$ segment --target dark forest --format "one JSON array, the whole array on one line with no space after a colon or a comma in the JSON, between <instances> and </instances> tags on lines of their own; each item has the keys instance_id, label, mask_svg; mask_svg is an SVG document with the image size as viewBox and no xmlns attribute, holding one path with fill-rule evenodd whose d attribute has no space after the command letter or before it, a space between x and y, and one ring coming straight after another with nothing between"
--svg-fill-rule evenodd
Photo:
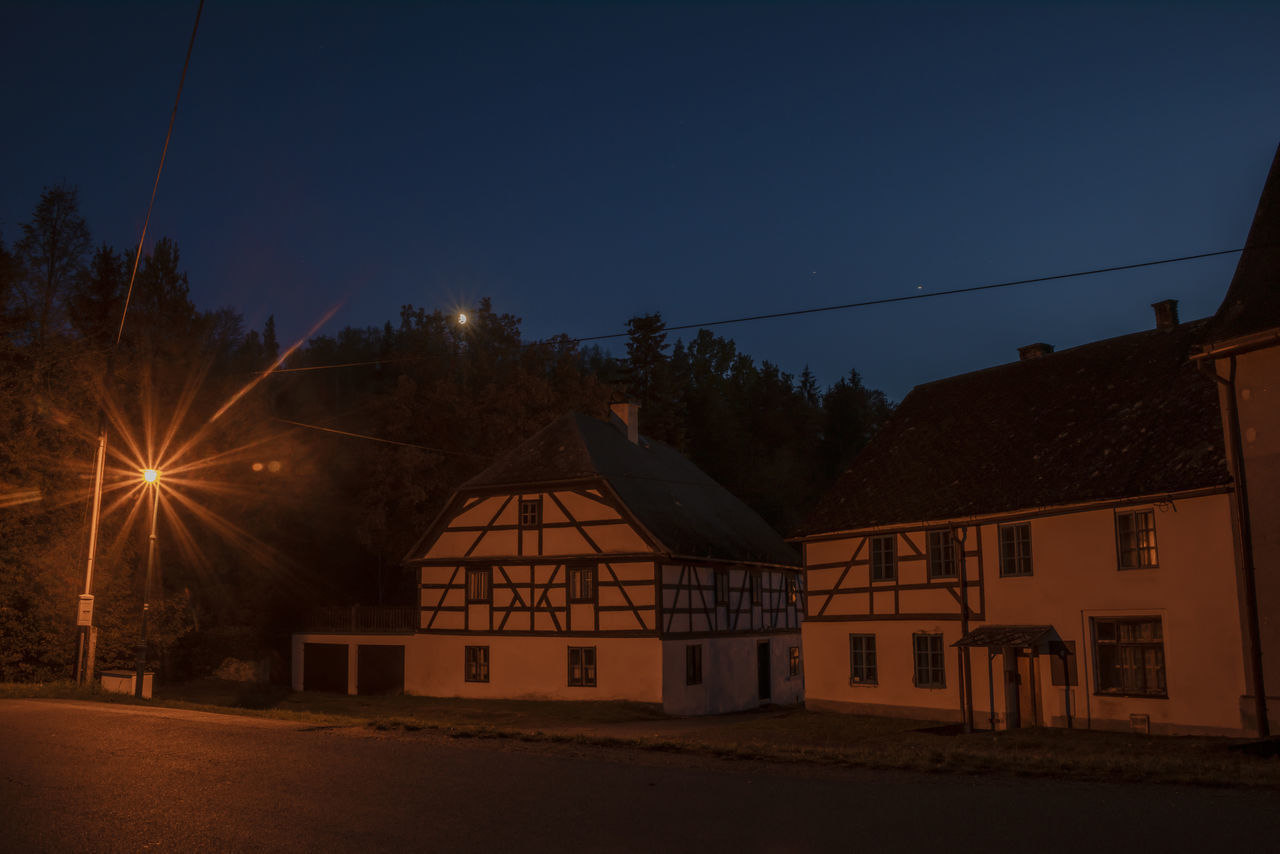
<instances>
[{"instance_id":1,"label":"dark forest","mask_svg":"<svg viewBox=\"0 0 1280 854\"><path fill-rule=\"evenodd\" d=\"M413 604L413 585L400 562L455 487L550 421L571 409L603 417L612 401L639 401L642 432L676 447L786 534L892 411L883 393L864 387L855 369L824 390L806 368L798 377L737 350L732 340L706 331L672 341L659 314L630 318L622 354L580 345L566 335L537 343L522 339L519 320L482 299L464 323L441 311L406 304L393 322L314 336L294 348L276 338L273 320L249 330L234 308L200 309L192 303L177 241L162 237L138 263L123 325L120 321L135 263L133 250L95 244L72 187L48 187L16 234L0 237L0 682L69 677L75 653L75 606L85 582L93 460L103 412L110 438L94 584L99 667L130 665L140 617L147 530L142 467L163 467L151 648L163 675L176 678L207 674L228 656L249 659L287 650L287 638L308 610L322 605Z\"/></svg>"}]
</instances>

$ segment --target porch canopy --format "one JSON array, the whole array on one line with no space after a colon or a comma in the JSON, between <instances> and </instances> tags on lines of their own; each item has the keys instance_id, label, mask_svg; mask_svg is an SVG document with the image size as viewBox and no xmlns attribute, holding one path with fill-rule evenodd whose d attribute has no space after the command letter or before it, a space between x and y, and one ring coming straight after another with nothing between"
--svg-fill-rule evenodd
<instances>
[{"instance_id":1,"label":"porch canopy","mask_svg":"<svg viewBox=\"0 0 1280 854\"><path fill-rule=\"evenodd\" d=\"M971 630L954 643L952 647L978 647L991 649L1006 648L1030 649L1038 653L1061 655L1067 653L1068 648L1056 631L1051 625L986 625Z\"/></svg>"}]
</instances>

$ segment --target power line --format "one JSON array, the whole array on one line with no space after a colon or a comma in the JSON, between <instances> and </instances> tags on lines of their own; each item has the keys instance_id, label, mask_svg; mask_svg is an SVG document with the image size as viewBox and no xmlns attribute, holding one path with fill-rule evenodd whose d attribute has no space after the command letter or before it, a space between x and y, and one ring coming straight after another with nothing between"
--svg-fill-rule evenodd
<instances>
[{"instance_id":1,"label":"power line","mask_svg":"<svg viewBox=\"0 0 1280 854\"><path fill-rule=\"evenodd\" d=\"M679 331L829 312L978 292L1158 266L1232 254L1244 251L1242 247L1162 259L1110 266L1086 270L934 291L833 305L790 310L694 323L663 326L665 331ZM334 364L275 369L269 373L309 372L339 368L371 366L424 359L428 356L411 356ZM575 344L628 337L628 331L607 334L569 338L567 342ZM551 343L545 340L532 343Z\"/></svg>"},{"instance_id":2,"label":"power line","mask_svg":"<svg viewBox=\"0 0 1280 854\"><path fill-rule=\"evenodd\" d=\"M130 277L115 346L119 347L141 257L146 235L169 145L181 95L195 42L203 6L204 0L200 0L181 75L154 183Z\"/></svg>"},{"instance_id":3,"label":"power line","mask_svg":"<svg viewBox=\"0 0 1280 854\"><path fill-rule=\"evenodd\" d=\"M337 429L320 425L309 424L276 417L276 421L298 427L354 438L369 440L397 446L408 447L430 451L447 455L472 457L482 459L493 459L488 455L478 454L467 452L455 451L389 439Z\"/></svg>"},{"instance_id":4,"label":"power line","mask_svg":"<svg viewBox=\"0 0 1280 854\"><path fill-rule=\"evenodd\" d=\"M1074 272L893 297L888 297L836 305L793 310L665 327L668 332L843 310L983 291L1073 278L1195 260L1240 252L1244 249L1230 249ZM364 439L399 446L416 448L444 454L493 459L485 455L453 451L289 420L277 418L277 421L295 426L360 439ZM277 368L266 373L299 372L378 365L397 362L416 361L427 357L422 355L378 360L282 369ZM627 332L568 339L574 343L626 337Z\"/></svg>"},{"instance_id":5,"label":"power line","mask_svg":"<svg viewBox=\"0 0 1280 854\"><path fill-rule=\"evenodd\" d=\"M893 297L888 297L843 304L785 311L698 323L665 326L664 331L677 331L780 318L947 296L1108 273L1200 259L1241 252L1243 248L1215 251L1171 258L1016 280ZM625 337L630 333L626 332L572 339L576 343Z\"/></svg>"}]
</instances>

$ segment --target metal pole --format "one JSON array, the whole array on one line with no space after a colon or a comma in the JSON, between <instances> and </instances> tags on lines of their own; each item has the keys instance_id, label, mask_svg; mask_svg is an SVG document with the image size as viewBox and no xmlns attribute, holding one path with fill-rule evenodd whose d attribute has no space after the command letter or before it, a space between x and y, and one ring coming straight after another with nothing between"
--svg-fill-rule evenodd
<instances>
[{"instance_id":1,"label":"metal pole","mask_svg":"<svg viewBox=\"0 0 1280 854\"><path fill-rule=\"evenodd\" d=\"M1270 731L1263 666L1256 584L1256 577L1245 464L1240 433L1241 428L1237 402L1236 375L1237 361L1235 355L1230 355L1228 377L1223 381L1214 367L1212 375L1221 383L1225 382L1226 388L1228 428L1227 435L1235 485L1234 493L1238 518L1241 565L1243 577L1247 624L1250 637L1249 660L1255 698L1255 713L1259 738L1269 738Z\"/></svg>"},{"instance_id":2,"label":"metal pole","mask_svg":"<svg viewBox=\"0 0 1280 854\"><path fill-rule=\"evenodd\" d=\"M149 606L157 537L157 527L159 496L159 483L151 485L153 492L153 502L144 587L143 607L140 640L136 648L136 675L134 696L142 699L145 665L147 650Z\"/></svg>"},{"instance_id":3,"label":"metal pole","mask_svg":"<svg viewBox=\"0 0 1280 854\"><path fill-rule=\"evenodd\" d=\"M1066 718L1066 725L1068 729L1073 728L1071 701L1071 672L1069 667L1068 650L1064 648L1059 653L1063 669L1065 687L1064 691Z\"/></svg>"},{"instance_id":4,"label":"metal pole","mask_svg":"<svg viewBox=\"0 0 1280 854\"><path fill-rule=\"evenodd\" d=\"M994 683L992 662L993 664L994 653L991 648L988 648L988 669L990 726L993 736L996 731L996 715L994 703Z\"/></svg>"},{"instance_id":5,"label":"metal pole","mask_svg":"<svg viewBox=\"0 0 1280 854\"><path fill-rule=\"evenodd\" d=\"M960 616L962 637L967 636L969 631L969 613L967 583L967 569L965 557L964 544L967 538L967 527L958 529L952 528L953 545L956 555L956 563L959 574L959 582L961 606ZM973 732L973 710L970 647L963 647L961 652L962 708L963 732L968 733Z\"/></svg>"},{"instance_id":6,"label":"metal pole","mask_svg":"<svg viewBox=\"0 0 1280 854\"><path fill-rule=\"evenodd\" d=\"M102 492L107 444L107 419L104 411L100 415L100 428L97 453L95 463L94 485L92 498L90 527L84 595L91 595L99 529ZM76 662L77 668L77 683L82 685L91 680L94 667L93 645L89 642L92 631L92 614L89 625L80 627L80 640Z\"/></svg>"}]
</instances>

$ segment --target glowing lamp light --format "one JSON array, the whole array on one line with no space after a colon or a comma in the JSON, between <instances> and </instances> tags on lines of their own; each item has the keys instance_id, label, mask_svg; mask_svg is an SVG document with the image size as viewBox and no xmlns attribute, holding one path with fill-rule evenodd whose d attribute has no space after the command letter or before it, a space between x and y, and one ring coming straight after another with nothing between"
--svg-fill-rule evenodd
<instances>
[{"instance_id":1,"label":"glowing lamp light","mask_svg":"<svg viewBox=\"0 0 1280 854\"><path fill-rule=\"evenodd\" d=\"M460 325L465 325L468 321L468 315L464 312L459 312L457 316L457 323Z\"/></svg>"},{"instance_id":2,"label":"glowing lamp light","mask_svg":"<svg viewBox=\"0 0 1280 854\"><path fill-rule=\"evenodd\" d=\"M159 476L160 474L158 470L154 469L143 469L142 474L143 480L148 483L154 483L158 482Z\"/></svg>"}]
</instances>

